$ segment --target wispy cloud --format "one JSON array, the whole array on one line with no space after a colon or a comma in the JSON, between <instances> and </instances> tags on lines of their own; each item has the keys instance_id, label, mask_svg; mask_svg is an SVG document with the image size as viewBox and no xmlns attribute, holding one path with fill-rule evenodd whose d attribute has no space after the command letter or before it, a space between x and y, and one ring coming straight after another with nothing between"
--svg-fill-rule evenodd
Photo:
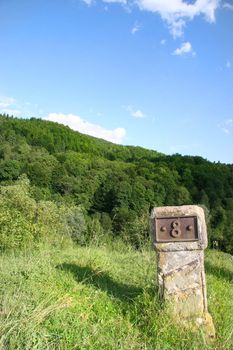
<instances>
[{"instance_id":1,"label":"wispy cloud","mask_svg":"<svg viewBox=\"0 0 233 350\"><path fill-rule=\"evenodd\" d=\"M5 96L0 96L0 108L6 108L10 106L16 102L16 100L14 98Z\"/></svg>"},{"instance_id":2,"label":"wispy cloud","mask_svg":"<svg viewBox=\"0 0 233 350\"><path fill-rule=\"evenodd\" d=\"M18 105L16 100L12 97L2 96L0 96L0 113L17 116L21 113L19 109L18 110Z\"/></svg>"},{"instance_id":3,"label":"wispy cloud","mask_svg":"<svg viewBox=\"0 0 233 350\"><path fill-rule=\"evenodd\" d=\"M130 106L127 106L126 110L129 112L132 117L137 118L145 118L146 116L144 112L141 111L143 110L137 109L136 109L133 107L129 105Z\"/></svg>"},{"instance_id":4,"label":"wispy cloud","mask_svg":"<svg viewBox=\"0 0 233 350\"><path fill-rule=\"evenodd\" d=\"M187 22L193 19L198 16L204 16L206 20L210 23L215 22L215 13L217 9L220 5L221 0L197 0L188 2L184 0L102 0L102 2L109 4L113 3L117 3L121 4L124 8L130 10L133 6L137 6L141 11L146 11L158 14L167 24L170 32L174 38L182 36ZM89 6L95 1L93 0L82 0ZM231 9L232 4L226 3L222 6Z\"/></svg>"},{"instance_id":5,"label":"wispy cloud","mask_svg":"<svg viewBox=\"0 0 233 350\"><path fill-rule=\"evenodd\" d=\"M91 6L94 2L94 0L81 0L87 4L85 5Z\"/></svg>"},{"instance_id":6,"label":"wispy cloud","mask_svg":"<svg viewBox=\"0 0 233 350\"><path fill-rule=\"evenodd\" d=\"M164 39L163 38L160 42L161 45L165 45L166 44L166 40Z\"/></svg>"},{"instance_id":7,"label":"wispy cloud","mask_svg":"<svg viewBox=\"0 0 233 350\"><path fill-rule=\"evenodd\" d=\"M21 111L17 109L13 108L3 108L1 111L0 109L1 113L8 114L10 116L19 116L21 113Z\"/></svg>"},{"instance_id":8,"label":"wispy cloud","mask_svg":"<svg viewBox=\"0 0 233 350\"><path fill-rule=\"evenodd\" d=\"M226 68L230 69L231 67L231 63L228 59L226 63Z\"/></svg>"},{"instance_id":9,"label":"wispy cloud","mask_svg":"<svg viewBox=\"0 0 233 350\"><path fill-rule=\"evenodd\" d=\"M192 46L190 42L184 42L186 43L182 43L180 47L174 50L173 55L178 55L178 56L190 53L192 53L192 55L195 55L195 53L192 48Z\"/></svg>"},{"instance_id":10,"label":"wispy cloud","mask_svg":"<svg viewBox=\"0 0 233 350\"><path fill-rule=\"evenodd\" d=\"M105 3L110 3L108 4L113 3L119 3L123 5L127 5L127 0L101 0Z\"/></svg>"},{"instance_id":11,"label":"wispy cloud","mask_svg":"<svg viewBox=\"0 0 233 350\"><path fill-rule=\"evenodd\" d=\"M131 30L132 35L133 35L142 29L142 25L140 23L136 22L135 21L134 25Z\"/></svg>"},{"instance_id":12,"label":"wispy cloud","mask_svg":"<svg viewBox=\"0 0 233 350\"><path fill-rule=\"evenodd\" d=\"M0 113L5 114L12 115L18 117L39 117L44 114L44 112L42 108L37 104L18 100L13 97L5 96L0 96Z\"/></svg>"},{"instance_id":13,"label":"wispy cloud","mask_svg":"<svg viewBox=\"0 0 233 350\"><path fill-rule=\"evenodd\" d=\"M220 126L221 130L226 134L228 135L231 134L231 133L233 129L233 119L226 119Z\"/></svg>"},{"instance_id":14,"label":"wispy cloud","mask_svg":"<svg viewBox=\"0 0 233 350\"><path fill-rule=\"evenodd\" d=\"M103 128L103 127L93 123L91 123L83 119L79 116L72 114L55 113L51 113L43 119L51 121L60 123L65 125L76 131L96 137L101 138L114 143L118 144L122 142L126 134L126 130L120 127L112 130Z\"/></svg>"},{"instance_id":15,"label":"wispy cloud","mask_svg":"<svg viewBox=\"0 0 233 350\"><path fill-rule=\"evenodd\" d=\"M230 9L228 10L233 10L233 4L229 3L227 3L227 2L223 4L223 8Z\"/></svg>"}]
</instances>

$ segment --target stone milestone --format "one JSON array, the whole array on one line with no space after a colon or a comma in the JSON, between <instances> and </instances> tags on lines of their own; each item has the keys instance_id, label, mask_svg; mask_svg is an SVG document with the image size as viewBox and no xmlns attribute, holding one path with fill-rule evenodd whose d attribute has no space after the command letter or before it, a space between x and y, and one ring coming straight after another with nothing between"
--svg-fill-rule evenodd
<instances>
[{"instance_id":1,"label":"stone milestone","mask_svg":"<svg viewBox=\"0 0 233 350\"><path fill-rule=\"evenodd\" d=\"M208 312L207 305L206 283L204 267L204 250L207 246L207 232L204 211L201 207L193 205L181 206L158 207L153 209L151 215L151 228L153 244L156 251L159 292L161 298L170 308L172 316L179 322L196 327L202 327L208 338L215 339L215 330L212 318Z\"/></svg>"}]
</instances>

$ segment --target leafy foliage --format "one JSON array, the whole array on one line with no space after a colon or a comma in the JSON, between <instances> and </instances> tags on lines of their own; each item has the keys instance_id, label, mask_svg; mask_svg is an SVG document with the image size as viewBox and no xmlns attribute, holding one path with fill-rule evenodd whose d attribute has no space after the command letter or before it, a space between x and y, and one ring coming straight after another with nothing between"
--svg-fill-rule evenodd
<instances>
[{"instance_id":1,"label":"leafy foliage","mask_svg":"<svg viewBox=\"0 0 233 350\"><path fill-rule=\"evenodd\" d=\"M30 195L30 184L28 179L23 175L15 184L6 186L0 186L0 249L3 250L11 248L16 248L28 246L33 242L46 241L53 243L61 242L65 239L72 239L78 242L83 241L83 237L86 225L84 216L80 207L61 204L59 205L52 201L47 201L41 200L37 202Z\"/></svg>"},{"instance_id":2,"label":"leafy foliage","mask_svg":"<svg viewBox=\"0 0 233 350\"><path fill-rule=\"evenodd\" d=\"M217 245L224 251L233 253L233 164L212 163L200 157L182 156L178 154L166 156L157 152L137 147L117 145L76 132L56 123L34 119L18 119L4 115L0 117L0 166L1 200L7 211L1 210L1 215L14 215L25 219L25 235L27 231L31 238L46 235L46 224L50 228L51 236L56 236L59 230L61 236L67 235L78 242L83 243L98 236L122 236L138 248L148 233L148 223L146 219L152 206L166 205L199 204L205 205L210 212L209 237L211 245ZM26 191L16 180L25 173L30 182ZM12 214L16 210L18 214Z\"/></svg>"}]
</instances>

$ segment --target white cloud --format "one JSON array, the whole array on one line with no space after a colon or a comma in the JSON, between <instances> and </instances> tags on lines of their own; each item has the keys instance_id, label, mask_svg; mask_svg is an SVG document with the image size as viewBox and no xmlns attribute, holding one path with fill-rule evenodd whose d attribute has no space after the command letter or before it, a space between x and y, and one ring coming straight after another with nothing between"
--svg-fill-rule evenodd
<instances>
[{"instance_id":1,"label":"white cloud","mask_svg":"<svg viewBox=\"0 0 233 350\"><path fill-rule=\"evenodd\" d=\"M221 129L224 133L229 135L233 129L233 119L226 119L222 124L220 127L221 127Z\"/></svg>"},{"instance_id":2,"label":"white cloud","mask_svg":"<svg viewBox=\"0 0 233 350\"><path fill-rule=\"evenodd\" d=\"M230 9L228 10L233 10L233 4L228 3L224 3L223 6L223 8Z\"/></svg>"},{"instance_id":3,"label":"white cloud","mask_svg":"<svg viewBox=\"0 0 233 350\"><path fill-rule=\"evenodd\" d=\"M215 21L215 11L219 6L221 0L197 0L190 3L183 0L102 0L102 2L107 3L119 3L125 6L138 6L139 9L143 11L147 11L159 14L164 21L166 22L173 37L179 37L183 35L184 28L188 20L191 20L195 17L200 15L204 16L207 21L211 23ZM89 4L93 0L82 0ZM225 3L225 7L231 7L229 3Z\"/></svg>"},{"instance_id":4,"label":"white cloud","mask_svg":"<svg viewBox=\"0 0 233 350\"><path fill-rule=\"evenodd\" d=\"M92 0L82 0L87 4L85 5L91 6L92 5L94 1Z\"/></svg>"},{"instance_id":5,"label":"white cloud","mask_svg":"<svg viewBox=\"0 0 233 350\"><path fill-rule=\"evenodd\" d=\"M122 143L123 139L124 138L126 134L126 130L123 128L117 128L112 130L106 129L96 124L91 123L87 121L76 115L70 114L55 113L51 113L46 117L44 119L51 121L60 123L70 127L72 129L76 131L96 137L101 138L114 143Z\"/></svg>"},{"instance_id":6,"label":"white cloud","mask_svg":"<svg viewBox=\"0 0 233 350\"><path fill-rule=\"evenodd\" d=\"M1 110L0 108L0 112L6 114L10 115L11 116L19 116L21 113L22 112L17 109L11 108L2 108Z\"/></svg>"},{"instance_id":7,"label":"white cloud","mask_svg":"<svg viewBox=\"0 0 233 350\"><path fill-rule=\"evenodd\" d=\"M175 37L181 36L187 20L191 20L195 17L200 15L204 15L207 21L211 22L215 22L215 12L219 5L221 0L197 0L192 3L188 3L182 0L137 0L137 4L141 10L146 10L152 12L158 13L167 23L172 34Z\"/></svg>"},{"instance_id":8,"label":"white cloud","mask_svg":"<svg viewBox=\"0 0 233 350\"><path fill-rule=\"evenodd\" d=\"M144 112L143 112L139 109L135 109L131 106L127 106L126 110L129 112L132 117L139 118L145 118L145 116Z\"/></svg>"},{"instance_id":9,"label":"white cloud","mask_svg":"<svg viewBox=\"0 0 233 350\"><path fill-rule=\"evenodd\" d=\"M140 30L141 30L142 27L141 24L140 24L137 22L136 21L133 27L132 26L131 32L133 35Z\"/></svg>"},{"instance_id":10,"label":"white cloud","mask_svg":"<svg viewBox=\"0 0 233 350\"><path fill-rule=\"evenodd\" d=\"M20 109L19 111L19 106L17 102L13 97L1 96L0 97L0 113L5 114L16 116L20 115L21 113Z\"/></svg>"},{"instance_id":11,"label":"white cloud","mask_svg":"<svg viewBox=\"0 0 233 350\"><path fill-rule=\"evenodd\" d=\"M2 96L0 96L0 109L7 108L14 104L16 103L14 102L16 102L14 98L10 97Z\"/></svg>"},{"instance_id":12,"label":"white cloud","mask_svg":"<svg viewBox=\"0 0 233 350\"><path fill-rule=\"evenodd\" d=\"M231 67L231 63L228 59L226 63L226 68L230 69Z\"/></svg>"},{"instance_id":13,"label":"white cloud","mask_svg":"<svg viewBox=\"0 0 233 350\"><path fill-rule=\"evenodd\" d=\"M119 3L125 5L127 4L127 0L102 0L103 2L108 3Z\"/></svg>"},{"instance_id":14,"label":"white cloud","mask_svg":"<svg viewBox=\"0 0 233 350\"><path fill-rule=\"evenodd\" d=\"M226 125L229 125L233 127L233 119L228 119L225 121Z\"/></svg>"},{"instance_id":15,"label":"white cloud","mask_svg":"<svg viewBox=\"0 0 233 350\"><path fill-rule=\"evenodd\" d=\"M192 46L190 42L184 42L186 43L181 43L183 44L172 53L175 55L181 55L189 53L192 53L194 56L195 54L192 49Z\"/></svg>"},{"instance_id":16,"label":"white cloud","mask_svg":"<svg viewBox=\"0 0 233 350\"><path fill-rule=\"evenodd\" d=\"M0 96L0 113L3 113L15 116L29 117L33 116L37 116L43 114L43 110L40 108L38 104L33 104L27 101L26 102L22 101L19 101L12 97L4 96Z\"/></svg>"},{"instance_id":17,"label":"white cloud","mask_svg":"<svg viewBox=\"0 0 233 350\"><path fill-rule=\"evenodd\" d=\"M166 40L164 39L163 38L160 42L161 45L165 45L166 44Z\"/></svg>"},{"instance_id":18,"label":"white cloud","mask_svg":"<svg viewBox=\"0 0 233 350\"><path fill-rule=\"evenodd\" d=\"M132 117L133 116L136 118L144 118L145 116L143 112L139 109L132 113Z\"/></svg>"},{"instance_id":19,"label":"white cloud","mask_svg":"<svg viewBox=\"0 0 233 350\"><path fill-rule=\"evenodd\" d=\"M180 19L168 21L169 29L174 38L181 37L183 34L184 28L186 24L186 22L182 19L180 17Z\"/></svg>"},{"instance_id":20,"label":"white cloud","mask_svg":"<svg viewBox=\"0 0 233 350\"><path fill-rule=\"evenodd\" d=\"M186 25L186 22L193 19L198 16L204 16L207 21L211 23L215 22L215 13L218 7L220 6L221 0L193 0L192 2L183 0L103 0L101 1L108 4L117 3L123 5L125 9L131 10L132 6L136 6L143 11L147 11L159 14L162 19L166 22L170 31L174 38L182 36ZM89 6L95 2L95 0L82 0ZM223 7L231 9L233 8L233 5L228 3L224 3ZM136 32L137 30L132 29L133 32Z\"/></svg>"},{"instance_id":21,"label":"white cloud","mask_svg":"<svg viewBox=\"0 0 233 350\"><path fill-rule=\"evenodd\" d=\"M226 128L223 127L222 130L224 133L229 134L230 134L230 130Z\"/></svg>"}]
</instances>

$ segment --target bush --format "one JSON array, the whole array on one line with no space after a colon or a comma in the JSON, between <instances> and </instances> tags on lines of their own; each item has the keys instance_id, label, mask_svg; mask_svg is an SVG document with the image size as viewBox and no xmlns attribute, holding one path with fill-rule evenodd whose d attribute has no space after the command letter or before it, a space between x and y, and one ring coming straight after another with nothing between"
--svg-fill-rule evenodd
<instances>
[{"instance_id":1,"label":"bush","mask_svg":"<svg viewBox=\"0 0 233 350\"><path fill-rule=\"evenodd\" d=\"M22 213L15 209L5 207L1 202L0 209L0 249L3 250L10 248L17 248L25 246L28 242L32 241L33 237L32 231L33 232L31 223L28 221Z\"/></svg>"},{"instance_id":2,"label":"bush","mask_svg":"<svg viewBox=\"0 0 233 350\"><path fill-rule=\"evenodd\" d=\"M65 239L71 239L77 243L83 244L86 238L86 221L82 209L74 205L60 205L51 201L37 201L30 196L30 181L23 175L15 184L6 186L0 186L0 250L22 247L33 242L46 241L54 243L58 242L61 243Z\"/></svg>"}]
</instances>

